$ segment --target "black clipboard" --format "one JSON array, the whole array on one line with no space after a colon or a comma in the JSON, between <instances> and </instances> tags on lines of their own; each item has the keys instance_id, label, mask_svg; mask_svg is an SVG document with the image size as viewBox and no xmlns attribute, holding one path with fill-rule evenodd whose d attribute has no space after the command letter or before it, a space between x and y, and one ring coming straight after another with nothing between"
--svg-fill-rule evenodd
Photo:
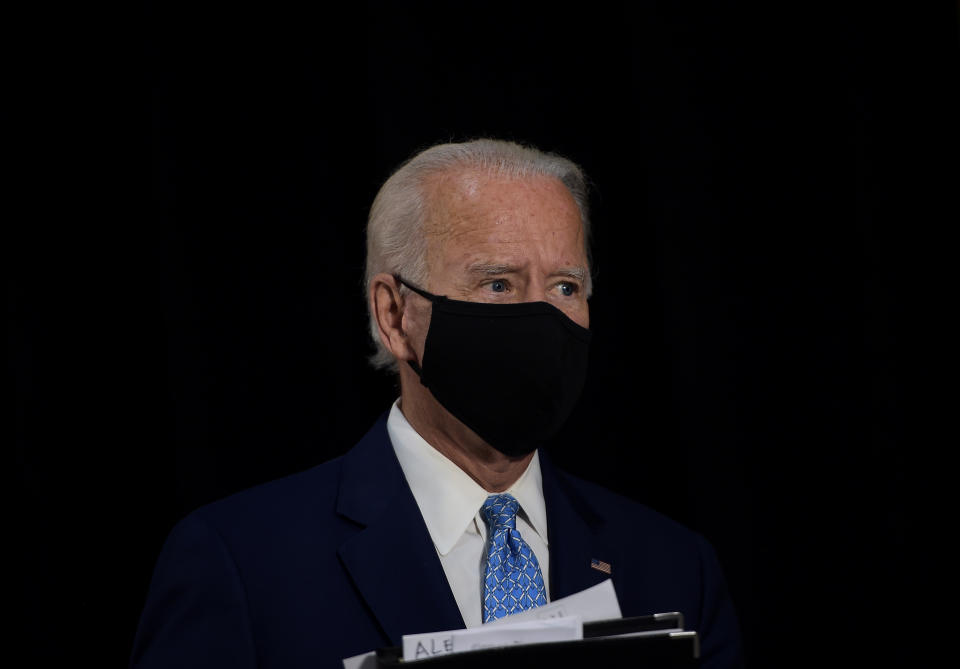
<instances>
[{"instance_id":1,"label":"black clipboard","mask_svg":"<svg viewBox=\"0 0 960 669\"><path fill-rule=\"evenodd\" d=\"M376 650L376 666L385 668L412 665L426 669L489 669L492 665L502 669L528 669L532 666L585 667L638 667L646 669L697 669L699 657L699 639L695 631L682 630L683 620L681 613L667 613L647 616L607 620L584 623L584 640L528 644L441 655L412 661L403 661L401 647L387 647Z\"/></svg>"}]
</instances>

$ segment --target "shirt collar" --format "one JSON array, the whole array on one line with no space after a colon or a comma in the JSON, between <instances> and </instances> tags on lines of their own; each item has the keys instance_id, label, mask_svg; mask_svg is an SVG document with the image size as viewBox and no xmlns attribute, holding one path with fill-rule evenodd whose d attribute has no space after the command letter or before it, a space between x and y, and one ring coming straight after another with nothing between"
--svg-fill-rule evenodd
<instances>
[{"instance_id":1,"label":"shirt collar","mask_svg":"<svg viewBox=\"0 0 960 669\"><path fill-rule=\"evenodd\" d=\"M544 543L549 546L547 532L546 511L543 493L541 470L538 451L531 460L530 464L521 476L506 492L514 496L518 501L521 511L526 514L527 519L534 530L542 539Z\"/></svg>"},{"instance_id":2,"label":"shirt collar","mask_svg":"<svg viewBox=\"0 0 960 669\"><path fill-rule=\"evenodd\" d=\"M387 422L387 430L405 477L413 493L431 537L440 555L447 555L468 528L489 494L458 466L426 442L411 426L400 409L398 400L392 407ZM506 491L515 497L534 530L547 543L545 507L538 453L519 479Z\"/></svg>"}]
</instances>

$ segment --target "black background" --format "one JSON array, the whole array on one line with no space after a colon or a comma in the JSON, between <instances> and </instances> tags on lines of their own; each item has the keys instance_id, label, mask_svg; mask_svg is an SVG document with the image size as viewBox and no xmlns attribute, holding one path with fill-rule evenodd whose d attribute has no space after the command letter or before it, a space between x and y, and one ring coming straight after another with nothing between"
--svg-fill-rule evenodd
<instances>
[{"instance_id":1,"label":"black background","mask_svg":"<svg viewBox=\"0 0 960 669\"><path fill-rule=\"evenodd\" d=\"M369 368L362 276L365 214L378 187L398 163L433 142L494 136L527 142L575 159L593 180L594 274L592 369L580 407L551 451L564 467L658 509L704 534L718 549L742 623L750 666L803 666L832 657L860 665L915 666L924 643L900 628L942 629L932 609L947 583L934 569L942 551L941 494L950 491L946 455L954 447L936 417L949 415L949 394L932 393L943 365L938 315L950 313L948 231L956 225L957 4L943 3L908 12L870 4L654 2L559 7L552 3L360 3L334 8L277 3L247 8L231 3L147 4L144 31L114 30L105 22L90 36L60 25L70 47L48 52L30 39L8 48L15 86L9 186L13 242L7 247L8 371L16 400L10 420L17 478L11 514L16 633L38 664L85 657L114 666L125 663L157 554L171 525L195 507L258 483L312 466L346 451L397 395L393 380Z\"/></svg>"}]
</instances>

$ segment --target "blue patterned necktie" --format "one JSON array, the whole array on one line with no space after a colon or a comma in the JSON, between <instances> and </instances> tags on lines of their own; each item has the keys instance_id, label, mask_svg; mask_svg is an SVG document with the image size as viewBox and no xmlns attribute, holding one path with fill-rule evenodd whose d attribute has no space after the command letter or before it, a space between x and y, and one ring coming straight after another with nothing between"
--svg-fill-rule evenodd
<instances>
[{"instance_id":1,"label":"blue patterned necktie","mask_svg":"<svg viewBox=\"0 0 960 669\"><path fill-rule=\"evenodd\" d=\"M517 501L511 494L489 495L483 505L482 513L488 527L490 537L485 577L483 622L488 622L518 612L547 604L546 593L540 566L530 547L522 538L516 527L516 516L519 506Z\"/></svg>"}]
</instances>

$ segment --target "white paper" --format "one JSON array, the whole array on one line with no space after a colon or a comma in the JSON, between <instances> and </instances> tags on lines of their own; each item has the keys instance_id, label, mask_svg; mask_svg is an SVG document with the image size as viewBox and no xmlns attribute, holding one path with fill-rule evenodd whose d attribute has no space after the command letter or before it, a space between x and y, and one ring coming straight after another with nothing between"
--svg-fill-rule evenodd
<instances>
[{"instance_id":1,"label":"white paper","mask_svg":"<svg viewBox=\"0 0 960 669\"><path fill-rule=\"evenodd\" d=\"M542 606L531 609L502 618L484 625L500 625L517 622L579 616L584 623L600 620L617 619L623 617L611 579L607 579L601 583L577 593Z\"/></svg>"},{"instance_id":2,"label":"white paper","mask_svg":"<svg viewBox=\"0 0 960 669\"><path fill-rule=\"evenodd\" d=\"M376 651L370 651L370 652L343 659L342 661L345 669L376 669L377 664L376 659Z\"/></svg>"},{"instance_id":3,"label":"white paper","mask_svg":"<svg viewBox=\"0 0 960 669\"><path fill-rule=\"evenodd\" d=\"M563 618L518 622L510 625L484 626L467 629L453 638L453 652L471 651L513 645L578 640L583 639L583 622L577 615Z\"/></svg>"},{"instance_id":4,"label":"white paper","mask_svg":"<svg viewBox=\"0 0 960 669\"><path fill-rule=\"evenodd\" d=\"M402 635L403 659L407 661L448 654L453 652L453 636L462 630L451 630L442 632Z\"/></svg>"},{"instance_id":5,"label":"white paper","mask_svg":"<svg viewBox=\"0 0 960 669\"><path fill-rule=\"evenodd\" d=\"M571 615L540 620L521 621L506 625L486 626L435 633L407 635L403 636L403 657L405 661L425 659L439 655L513 645L578 640L583 638L583 625L580 616Z\"/></svg>"},{"instance_id":6,"label":"white paper","mask_svg":"<svg viewBox=\"0 0 960 669\"><path fill-rule=\"evenodd\" d=\"M405 661L420 659L478 648L527 643L582 639L582 623L600 620L622 618L621 612L612 581L608 579L599 584L575 594L555 601L549 604L509 616L475 628L403 636L403 656ZM561 623L569 618L571 625L567 626ZM577 629L576 636L567 636ZM538 623L531 627L528 623Z\"/></svg>"}]
</instances>

